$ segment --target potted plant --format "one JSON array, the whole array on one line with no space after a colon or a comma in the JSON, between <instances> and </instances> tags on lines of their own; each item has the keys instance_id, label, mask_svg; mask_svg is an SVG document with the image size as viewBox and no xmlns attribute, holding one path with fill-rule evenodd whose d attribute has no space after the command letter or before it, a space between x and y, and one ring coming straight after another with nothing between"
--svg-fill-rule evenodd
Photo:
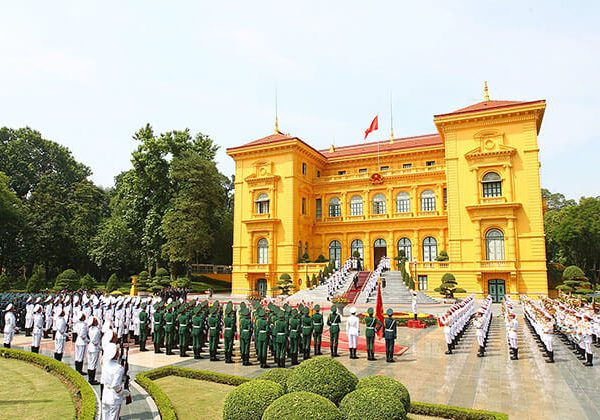
<instances>
[{"instance_id":1,"label":"potted plant","mask_svg":"<svg viewBox=\"0 0 600 420\"><path fill-rule=\"evenodd\" d=\"M336 305L340 313L343 313L343 309L347 306L350 300L349 299L346 293L334 296L331 300L332 304Z\"/></svg>"}]
</instances>

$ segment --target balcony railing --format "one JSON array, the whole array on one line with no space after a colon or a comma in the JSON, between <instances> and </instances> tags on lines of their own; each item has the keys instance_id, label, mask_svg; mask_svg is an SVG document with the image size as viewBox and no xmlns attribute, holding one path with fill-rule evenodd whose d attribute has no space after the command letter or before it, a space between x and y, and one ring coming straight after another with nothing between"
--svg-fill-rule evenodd
<instances>
[{"instance_id":1,"label":"balcony railing","mask_svg":"<svg viewBox=\"0 0 600 420\"><path fill-rule=\"evenodd\" d=\"M490 271L511 270L515 270L515 261L507 260L483 260L479 262L479 264L481 269Z\"/></svg>"},{"instance_id":2,"label":"balcony railing","mask_svg":"<svg viewBox=\"0 0 600 420\"><path fill-rule=\"evenodd\" d=\"M381 173L384 179L390 177L410 175L435 172L445 172L445 166L439 165L434 166L423 166L408 168L403 168L393 169L377 172ZM355 173L348 173L340 175L336 175L322 176L314 179L315 184L319 184L335 182L369 180L372 174L377 171Z\"/></svg>"},{"instance_id":3,"label":"balcony railing","mask_svg":"<svg viewBox=\"0 0 600 420\"><path fill-rule=\"evenodd\" d=\"M267 273L271 271L271 264L247 264L247 272L252 273Z\"/></svg>"}]
</instances>

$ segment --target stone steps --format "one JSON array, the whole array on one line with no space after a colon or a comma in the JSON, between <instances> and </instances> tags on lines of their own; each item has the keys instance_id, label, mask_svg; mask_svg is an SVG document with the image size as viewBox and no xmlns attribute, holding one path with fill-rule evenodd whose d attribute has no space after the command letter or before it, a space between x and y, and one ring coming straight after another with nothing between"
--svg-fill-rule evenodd
<instances>
[{"instance_id":1,"label":"stone steps","mask_svg":"<svg viewBox=\"0 0 600 420\"><path fill-rule=\"evenodd\" d=\"M382 276L382 281L385 280L386 288L382 287L382 299L385 304L412 304L412 294L402 279L401 271L387 271ZM417 292L417 304L435 304L440 302L422 292ZM362 303L369 303L376 302L377 296L377 288L375 288L370 295Z\"/></svg>"}]
</instances>

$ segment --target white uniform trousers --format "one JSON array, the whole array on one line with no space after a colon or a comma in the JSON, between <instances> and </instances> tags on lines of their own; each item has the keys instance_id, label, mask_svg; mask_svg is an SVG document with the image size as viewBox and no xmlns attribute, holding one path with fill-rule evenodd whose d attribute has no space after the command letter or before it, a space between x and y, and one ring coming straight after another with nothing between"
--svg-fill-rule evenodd
<instances>
[{"instance_id":1,"label":"white uniform trousers","mask_svg":"<svg viewBox=\"0 0 600 420\"><path fill-rule=\"evenodd\" d=\"M32 347L39 347L41 342L42 335L41 331L40 333L33 333L32 336Z\"/></svg>"},{"instance_id":2,"label":"white uniform trousers","mask_svg":"<svg viewBox=\"0 0 600 420\"><path fill-rule=\"evenodd\" d=\"M348 345L349 349L356 349L357 347L357 342L358 336L356 335L348 335Z\"/></svg>"},{"instance_id":3,"label":"white uniform trousers","mask_svg":"<svg viewBox=\"0 0 600 420\"><path fill-rule=\"evenodd\" d=\"M14 330L12 330L8 332L4 332L3 339L4 344L11 344L14 334Z\"/></svg>"},{"instance_id":4,"label":"white uniform trousers","mask_svg":"<svg viewBox=\"0 0 600 420\"><path fill-rule=\"evenodd\" d=\"M64 352L64 347L66 339L65 337L58 334L57 334L55 338L55 352L61 354Z\"/></svg>"},{"instance_id":5,"label":"white uniform trousers","mask_svg":"<svg viewBox=\"0 0 600 420\"><path fill-rule=\"evenodd\" d=\"M544 333L542 336L543 341L545 344L548 351L551 352L553 351L553 334L550 334Z\"/></svg>"},{"instance_id":6,"label":"white uniform trousers","mask_svg":"<svg viewBox=\"0 0 600 420\"><path fill-rule=\"evenodd\" d=\"M476 328L476 335L479 346L482 347L484 346L484 332L482 328L478 328L477 330Z\"/></svg>"},{"instance_id":7,"label":"white uniform trousers","mask_svg":"<svg viewBox=\"0 0 600 420\"><path fill-rule=\"evenodd\" d=\"M90 370L94 370L97 368L97 364L99 359L100 351L90 352L88 350L87 355L87 369Z\"/></svg>"},{"instance_id":8,"label":"white uniform trousers","mask_svg":"<svg viewBox=\"0 0 600 420\"><path fill-rule=\"evenodd\" d=\"M75 361L79 362L83 362L85 353L87 347L87 343L86 345L76 345L75 348Z\"/></svg>"}]
</instances>

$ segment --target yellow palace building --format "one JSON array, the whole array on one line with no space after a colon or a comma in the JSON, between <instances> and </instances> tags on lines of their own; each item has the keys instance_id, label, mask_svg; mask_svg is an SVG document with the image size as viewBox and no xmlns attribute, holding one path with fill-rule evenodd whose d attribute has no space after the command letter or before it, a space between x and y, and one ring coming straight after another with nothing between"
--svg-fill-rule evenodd
<instances>
[{"instance_id":1,"label":"yellow palace building","mask_svg":"<svg viewBox=\"0 0 600 420\"><path fill-rule=\"evenodd\" d=\"M546 104L544 100L528 101L498 101L489 99L486 88L484 101L455 111L433 116L436 133L318 150L300 138L279 132L227 150L236 163L233 254L232 294L244 295L253 289L273 296L280 274L287 273L292 277L297 290L306 287L306 276L319 271L324 264L299 262L305 252L313 262L321 255L341 263L358 250L367 270L372 270L382 256L394 257L403 249L420 289L433 293L445 272L453 272L461 288L480 295L490 293L498 299L505 294L547 294L547 281L538 138ZM446 262L435 259L443 249L450 256Z\"/></svg>"}]
</instances>

